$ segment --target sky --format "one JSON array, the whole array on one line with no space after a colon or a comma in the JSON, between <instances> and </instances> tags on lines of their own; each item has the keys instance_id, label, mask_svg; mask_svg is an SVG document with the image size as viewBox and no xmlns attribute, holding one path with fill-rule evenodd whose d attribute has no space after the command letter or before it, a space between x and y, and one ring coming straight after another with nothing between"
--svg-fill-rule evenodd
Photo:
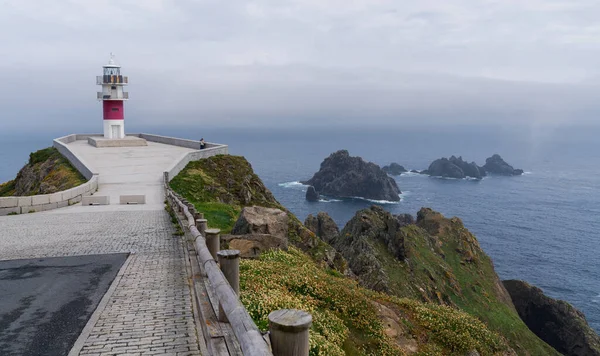
<instances>
[{"instance_id":1,"label":"sky","mask_svg":"<svg viewBox=\"0 0 600 356\"><path fill-rule=\"evenodd\" d=\"M112 53L129 79L130 100L126 105L126 120L139 125L305 126L338 125L362 126L417 125L523 124L536 127L595 123L600 110L597 97L600 87L600 1L594 0L393 0L261 0L255 1L165 0L0 0L0 76L5 82L0 87L0 131L16 126L43 127L62 125L85 127L101 118L100 104L96 102L95 78Z\"/></svg>"}]
</instances>

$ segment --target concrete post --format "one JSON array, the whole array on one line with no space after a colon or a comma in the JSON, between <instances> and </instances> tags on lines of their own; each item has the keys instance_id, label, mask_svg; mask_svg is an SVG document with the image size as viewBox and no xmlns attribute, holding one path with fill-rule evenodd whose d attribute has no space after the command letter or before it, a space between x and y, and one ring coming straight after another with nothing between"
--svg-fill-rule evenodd
<instances>
[{"instance_id":1,"label":"concrete post","mask_svg":"<svg viewBox=\"0 0 600 356\"><path fill-rule=\"evenodd\" d=\"M270 338L273 354L275 356L309 356L309 329L312 323L312 316L307 312L301 310L291 309L284 309L271 312L268 317L269 321Z\"/></svg>"},{"instance_id":2,"label":"concrete post","mask_svg":"<svg viewBox=\"0 0 600 356\"><path fill-rule=\"evenodd\" d=\"M206 243L207 247L211 254L213 258L213 259L218 260L218 258L217 254L220 248L220 229L217 229L213 228L211 229L206 229Z\"/></svg>"},{"instance_id":3,"label":"concrete post","mask_svg":"<svg viewBox=\"0 0 600 356\"><path fill-rule=\"evenodd\" d=\"M239 274L240 250L222 250L217 253L219 260L220 268L235 293L239 296ZM224 322L228 322L227 318L222 308L221 303L219 303L219 321Z\"/></svg>"},{"instance_id":4,"label":"concrete post","mask_svg":"<svg viewBox=\"0 0 600 356\"><path fill-rule=\"evenodd\" d=\"M205 237L206 236L207 224L207 219L200 218L202 219L196 219L196 227L201 234Z\"/></svg>"}]
</instances>

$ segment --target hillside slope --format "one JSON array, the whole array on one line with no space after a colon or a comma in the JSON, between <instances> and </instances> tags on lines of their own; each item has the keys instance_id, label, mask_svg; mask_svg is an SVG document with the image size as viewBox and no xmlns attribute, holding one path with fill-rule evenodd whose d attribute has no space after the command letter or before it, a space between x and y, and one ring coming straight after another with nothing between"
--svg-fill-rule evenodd
<instances>
[{"instance_id":1,"label":"hillside slope","mask_svg":"<svg viewBox=\"0 0 600 356\"><path fill-rule=\"evenodd\" d=\"M476 292L463 292L469 297L461 301L438 304L436 289L444 290L447 286L439 277L430 283L420 283L421 277L428 274L419 270L417 279L405 279L406 294L396 293L388 294L367 289L357 283L354 279L344 276L326 262L334 250L331 246L317 238L289 212L290 221L290 242L299 248L291 246L288 251L271 251L262 254L259 259L243 260L241 264L241 298L259 327L263 330L267 328L267 316L270 311L282 308L296 308L308 310L313 314L314 322L311 331L311 355L464 355L474 350L483 355L512 355L516 354L509 344L517 345L519 354L551 355L556 353L528 330L509 306L494 309L494 313L507 313L516 330L524 335L516 343L510 329L505 336L487 326L485 319L471 310L461 311L456 306L465 305L477 310L487 308L491 303L481 304L481 298L472 297ZM170 184L172 188L193 204L209 220L208 224L230 232L242 207L256 205L286 210L263 184L243 157L227 156L216 156L189 164ZM440 261L428 247L419 243L406 248L413 255L422 248L420 259L432 258L446 264L448 272L458 274L455 278L484 283L478 269L452 270L464 255L455 251L457 247L449 241L446 254L449 262ZM425 228L412 225L407 232L418 238L430 240L430 236ZM377 249L387 250L386 246L376 246ZM447 300L452 301L452 295L448 293ZM492 303L501 303L492 297ZM392 290L400 287L392 284Z\"/></svg>"},{"instance_id":2,"label":"hillside slope","mask_svg":"<svg viewBox=\"0 0 600 356\"><path fill-rule=\"evenodd\" d=\"M86 179L54 148L51 147L31 153L28 163L19 171L15 179L4 183L0 184L0 197L7 196L28 196L42 194L49 194L69 189L85 183Z\"/></svg>"},{"instance_id":3,"label":"hillside slope","mask_svg":"<svg viewBox=\"0 0 600 356\"><path fill-rule=\"evenodd\" d=\"M557 353L528 329L517 313L507 292L496 274L491 260L480 247L475 236L466 229L459 218L449 219L431 209L423 208L418 212L416 222L407 223L405 216L394 216L380 207L375 206L357 212L336 237L329 242L348 260L350 268L358 277L361 284L369 288L398 296L449 306L463 310L485 322L489 328L498 332L507 338L510 344L519 354L552 355Z\"/></svg>"}]
</instances>

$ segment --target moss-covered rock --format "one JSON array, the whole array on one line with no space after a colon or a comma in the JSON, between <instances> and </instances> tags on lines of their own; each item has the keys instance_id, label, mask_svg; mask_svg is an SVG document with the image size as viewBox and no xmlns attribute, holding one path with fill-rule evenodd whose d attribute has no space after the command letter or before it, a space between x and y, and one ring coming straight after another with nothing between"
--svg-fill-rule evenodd
<instances>
[{"instance_id":1,"label":"moss-covered rock","mask_svg":"<svg viewBox=\"0 0 600 356\"><path fill-rule=\"evenodd\" d=\"M0 185L0 196L28 196L42 194L49 194L69 189L85 183L86 179L71 165L69 161L60 154L56 149L51 147L31 153L29 161L19 172L14 180L5 183Z\"/></svg>"}]
</instances>

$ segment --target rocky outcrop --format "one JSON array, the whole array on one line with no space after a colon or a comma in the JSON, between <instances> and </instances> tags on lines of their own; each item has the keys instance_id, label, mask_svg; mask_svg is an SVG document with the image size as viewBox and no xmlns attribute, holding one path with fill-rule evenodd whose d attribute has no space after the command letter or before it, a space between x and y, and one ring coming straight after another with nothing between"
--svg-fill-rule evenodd
<instances>
[{"instance_id":1,"label":"rocky outcrop","mask_svg":"<svg viewBox=\"0 0 600 356\"><path fill-rule=\"evenodd\" d=\"M319 195L313 186L309 186L306 193L306 200L308 201L315 202L319 201L320 197Z\"/></svg>"},{"instance_id":2,"label":"rocky outcrop","mask_svg":"<svg viewBox=\"0 0 600 356\"><path fill-rule=\"evenodd\" d=\"M486 162L483 168L486 172L491 174L498 175L506 175L508 176L521 175L524 173L522 169L515 169L510 165L503 160L500 155L494 153L494 155L486 159Z\"/></svg>"},{"instance_id":3,"label":"rocky outcrop","mask_svg":"<svg viewBox=\"0 0 600 356\"><path fill-rule=\"evenodd\" d=\"M397 176L403 173L407 172L407 170L402 166L397 163L392 163L389 165L387 165L381 168L386 173L393 176Z\"/></svg>"},{"instance_id":4,"label":"rocky outcrop","mask_svg":"<svg viewBox=\"0 0 600 356\"><path fill-rule=\"evenodd\" d=\"M367 162L359 157L351 157L347 150L341 150L332 154L321 163L320 170L309 180L301 183L308 185L312 185L319 194L328 196L345 198L350 197L359 197L367 199L394 201L400 201L399 194L401 193L394 179L388 176L380 167L373 163Z\"/></svg>"},{"instance_id":5,"label":"rocky outcrop","mask_svg":"<svg viewBox=\"0 0 600 356\"><path fill-rule=\"evenodd\" d=\"M405 236L400 229L400 223L398 219L378 206L372 206L371 208L359 211L346 225L339 235L330 242L347 260L350 268L364 286L377 291L391 292L389 278L383 267L382 262L378 257L377 248L378 243L383 244L394 257L400 260L405 258L404 240Z\"/></svg>"},{"instance_id":6,"label":"rocky outcrop","mask_svg":"<svg viewBox=\"0 0 600 356\"><path fill-rule=\"evenodd\" d=\"M227 248L240 250L242 258L255 258L259 257L261 253L271 249L280 249L287 250L288 246L288 217L287 213L279 209L255 206L243 208L232 230L231 235L222 235L222 242Z\"/></svg>"},{"instance_id":7,"label":"rocky outcrop","mask_svg":"<svg viewBox=\"0 0 600 356\"><path fill-rule=\"evenodd\" d=\"M316 216L309 214L306 219L304 224L308 229L314 233L324 241L329 243L339 236L339 229L337 225L333 220L327 213L323 212L319 212Z\"/></svg>"},{"instance_id":8,"label":"rocky outcrop","mask_svg":"<svg viewBox=\"0 0 600 356\"><path fill-rule=\"evenodd\" d=\"M243 208L231 232L232 235L259 234L268 234L280 237L287 237L288 231L288 217L287 213L279 209L255 206Z\"/></svg>"},{"instance_id":9,"label":"rocky outcrop","mask_svg":"<svg viewBox=\"0 0 600 356\"><path fill-rule=\"evenodd\" d=\"M258 258L262 252L274 249L288 250L288 241L287 237L283 237L266 234L247 234L245 235L221 235L221 243L225 245L229 249L239 250L241 258Z\"/></svg>"},{"instance_id":10,"label":"rocky outcrop","mask_svg":"<svg viewBox=\"0 0 600 356\"><path fill-rule=\"evenodd\" d=\"M26 196L42 194L50 194L72 188L82 184L86 182L85 178L54 148L47 148L31 153L29 161L18 173L15 179L0 185L0 196Z\"/></svg>"},{"instance_id":11,"label":"rocky outcrop","mask_svg":"<svg viewBox=\"0 0 600 356\"><path fill-rule=\"evenodd\" d=\"M451 156L449 159L445 158L438 159L432 162L426 171L422 172L431 176L453 178L461 179L467 177L479 179L486 175L484 169L480 167L474 162L469 163L465 161L460 157Z\"/></svg>"},{"instance_id":12,"label":"rocky outcrop","mask_svg":"<svg viewBox=\"0 0 600 356\"><path fill-rule=\"evenodd\" d=\"M521 318L530 329L543 340L552 346L558 351L567 356L583 355L590 356L600 356L600 338L589 326L585 318L584 314L563 300L556 300L545 295L542 290L523 281L515 280L503 281Z\"/></svg>"}]
</instances>

